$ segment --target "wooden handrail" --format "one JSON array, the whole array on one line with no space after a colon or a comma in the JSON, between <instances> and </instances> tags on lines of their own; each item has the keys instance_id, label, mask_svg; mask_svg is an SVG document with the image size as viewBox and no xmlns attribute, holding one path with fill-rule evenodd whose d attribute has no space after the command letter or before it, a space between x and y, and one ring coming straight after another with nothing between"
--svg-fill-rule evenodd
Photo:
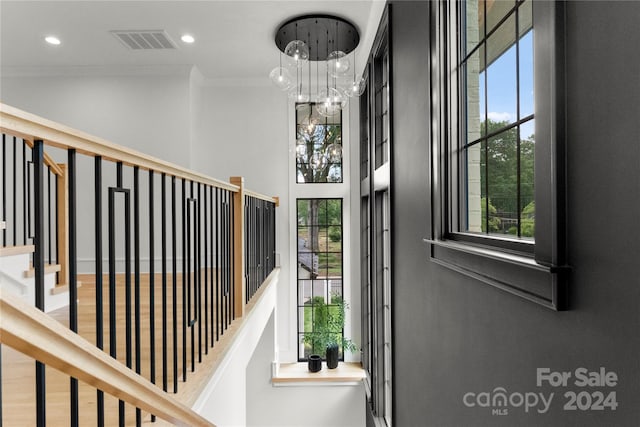
<instances>
[{"instance_id":1,"label":"wooden handrail","mask_svg":"<svg viewBox=\"0 0 640 427\"><path fill-rule=\"evenodd\" d=\"M279 206L279 197L274 197L263 195L259 193L249 190L245 189L244 191L244 195L271 202L276 204L276 206Z\"/></svg>"},{"instance_id":2,"label":"wooden handrail","mask_svg":"<svg viewBox=\"0 0 640 427\"><path fill-rule=\"evenodd\" d=\"M46 314L25 303L17 297L0 289L0 341L18 351L60 371L65 373L132 405L179 426L205 426L216 427L212 423L168 395L151 383L105 353Z\"/></svg>"},{"instance_id":3,"label":"wooden handrail","mask_svg":"<svg viewBox=\"0 0 640 427\"><path fill-rule=\"evenodd\" d=\"M27 140L43 140L45 144L64 149L74 149L79 153L90 156L101 156L106 160L122 163L131 166L138 166L142 169L151 170L184 179L209 185L234 192L238 191L237 186L209 177L205 175L117 144L108 141L10 106L0 103L0 128L3 132L20 137Z\"/></svg>"},{"instance_id":4,"label":"wooden handrail","mask_svg":"<svg viewBox=\"0 0 640 427\"><path fill-rule=\"evenodd\" d=\"M47 145L65 149L74 149L79 153L91 156L101 156L106 160L117 162L132 166L137 166L145 170L153 170L157 172L209 185L234 192L238 192L239 188L234 185L208 176L114 143L27 112L0 102L0 130L5 133L23 138L31 148L34 140L41 139ZM57 176L64 176L64 170L45 153L45 164L50 167ZM245 189L245 194L254 197L279 204L279 198L264 195Z\"/></svg>"}]
</instances>

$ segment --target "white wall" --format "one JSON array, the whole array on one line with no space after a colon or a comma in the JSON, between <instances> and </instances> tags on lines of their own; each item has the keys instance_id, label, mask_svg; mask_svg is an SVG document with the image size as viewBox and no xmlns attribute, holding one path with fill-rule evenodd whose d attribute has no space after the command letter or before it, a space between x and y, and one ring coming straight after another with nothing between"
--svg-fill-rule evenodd
<instances>
[{"instance_id":1,"label":"white wall","mask_svg":"<svg viewBox=\"0 0 640 427\"><path fill-rule=\"evenodd\" d=\"M248 367L253 354L258 351L258 342L263 343L262 348L270 349L270 353L265 355L268 360L272 360L275 336L275 325L277 290L280 284L276 276L275 282L265 289L259 300L251 312L247 314L231 346L203 392L192 407L198 413L220 427L233 426L245 426L247 422L247 398L248 394L247 385L249 380L247 376L251 374Z\"/></svg>"},{"instance_id":2,"label":"white wall","mask_svg":"<svg viewBox=\"0 0 640 427\"><path fill-rule=\"evenodd\" d=\"M190 167L191 139L191 67L152 70L144 69L115 70L101 69L86 71L70 69L63 75L61 71L45 70L17 75L3 75L0 81L0 91L4 103L107 140L185 167ZM79 208L77 230L79 236L93 235L93 158L77 154L77 198ZM78 267L80 273L93 271L94 240L78 238ZM103 165L103 185L115 185L115 165L105 161ZM45 151L58 162L67 163L67 152L46 146ZM144 226L141 233L141 256L144 262L148 257L147 230ZM107 235L107 199L103 197L103 237ZM125 167L124 176L125 186L131 187L132 171ZM147 187L147 173L143 171L139 176L143 193ZM148 204L141 200L141 218L148 214ZM123 256L123 245L118 245L116 256L121 263ZM160 240L156 238L156 256L160 254ZM103 255L107 254L107 237L103 241ZM156 199L159 203L159 181L156 185Z\"/></svg>"},{"instance_id":3,"label":"white wall","mask_svg":"<svg viewBox=\"0 0 640 427\"><path fill-rule=\"evenodd\" d=\"M288 163L289 157L287 96L269 83L267 78L260 82L244 81L206 81L201 91L202 113L198 119L199 127L195 130L196 136L193 147L192 167L208 175L226 180L231 176L245 176L245 187L251 190L280 198L280 205L276 212L276 248L281 264L280 282L285 285L279 287L278 307L290 307L296 303L291 299L289 265L289 188ZM288 311L280 308L277 321L278 326L279 348L287 351L291 345L288 337L295 337L296 324L291 325L287 317Z\"/></svg>"},{"instance_id":4,"label":"white wall","mask_svg":"<svg viewBox=\"0 0 640 427\"><path fill-rule=\"evenodd\" d=\"M263 427L269 426L280 427L360 427L365 425L365 397L363 384L353 385L317 385L274 387L271 382L271 365L274 348L273 328L268 326L258 344L246 370L246 389L247 393L246 408L246 426Z\"/></svg>"},{"instance_id":5,"label":"white wall","mask_svg":"<svg viewBox=\"0 0 640 427\"><path fill-rule=\"evenodd\" d=\"M0 91L4 103L119 144L186 167L190 166L189 68L177 69L158 74L115 74L104 71L95 71L90 74L42 75L20 76L2 75Z\"/></svg>"},{"instance_id":6,"label":"white wall","mask_svg":"<svg viewBox=\"0 0 640 427\"><path fill-rule=\"evenodd\" d=\"M359 427L365 425L364 385L310 385L298 387L274 387L271 382L271 369L276 347L277 311L275 306L279 287L286 287L287 283L279 282L273 286L267 288L260 301L248 315L232 347L223 359L221 366L211 379L205 391L193 406L194 410L217 425L223 427L250 426L341 427Z\"/></svg>"}]
</instances>

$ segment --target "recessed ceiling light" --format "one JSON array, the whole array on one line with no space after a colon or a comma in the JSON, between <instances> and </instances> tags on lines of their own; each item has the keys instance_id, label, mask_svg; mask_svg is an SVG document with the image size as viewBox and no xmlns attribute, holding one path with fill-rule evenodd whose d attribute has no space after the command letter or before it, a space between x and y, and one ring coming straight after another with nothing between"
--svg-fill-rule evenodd
<instances>
[{"instance_id":1,"label":"recessed ceiling light","mask_svg":"<svg viewBox=\"0 0 640 427\"><path fill-rule=\"evenodd\" d=\"M185 43L194 43L195 39L192 35L186 34L185 34L181 36L181 40Z\"/></svg>"},{"instance_id":2,"label":"recessed ceiling light","mask_svg":"<svg viewBox=\"0 0 640 427\"><path fill-rule=\"evenodd\" d=\"M48 36L44 38L46 42L52 45L60 45L61 43L60 39L54 36Z\"/></svg>"}]
</instances>

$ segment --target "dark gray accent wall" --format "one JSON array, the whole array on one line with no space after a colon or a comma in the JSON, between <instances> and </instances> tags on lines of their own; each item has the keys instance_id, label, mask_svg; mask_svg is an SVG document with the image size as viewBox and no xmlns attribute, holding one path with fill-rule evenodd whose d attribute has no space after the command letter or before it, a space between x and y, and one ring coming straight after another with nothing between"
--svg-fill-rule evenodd
<instances>
[{"instance_id":1,"label":"dark gray accent wall","mask_svg":"<svg viewBox=\"0 0 640 427\"><path fill-rule=\"evenodd\" d=\"M640 427L640 55L640 2L568 2L566 12L567 52L567 140L569 261L573 269L570 282L570 311L556 312L501 291L430 262L423 238L430 234L429 81L429 27L427 2L392 2L391 25L393 108L392 189L394 352L394 426L520 426ZM499 386L511 393L555 393L548 413L509 406L507 415L492 415L490 408L464 406L462 397L468 392L491 392ZM536 387L536 368L572 372L581 367L614 371L619 379L616 387L577 387L570 378L568 387ZM615 411L564 411L565 391L615 391L619 405Z\"/></svg>"}]
</instances>

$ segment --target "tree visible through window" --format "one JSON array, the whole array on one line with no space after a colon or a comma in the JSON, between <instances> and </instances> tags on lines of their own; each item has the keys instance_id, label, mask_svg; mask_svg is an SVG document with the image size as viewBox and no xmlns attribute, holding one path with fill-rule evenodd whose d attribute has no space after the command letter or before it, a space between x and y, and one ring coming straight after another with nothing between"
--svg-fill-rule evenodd
<instances>
[{"instance_id":1,"label":"tree visible through window","mask_svg":"<svg viewBox=\"0 0 640 427\"><path fill-rule=\"evenodd\" d=\"M533 29L531 0L490 2L471 0L460 4L465 31L461 32L459 76L462 114L461 127L461 148L460 169L464 191L460 196L461 206L467 206L461 212L461 231L490 234L513 235L518 237L533 238L535 224L534 181L534 146Z\"/></svg>"},{"instance_id":2,"label":"tree visible through window","mask_svg":"<svg viewBox=\"0 0 640 427\"><path fill-rule=\"evenodd\" d=\"M299 360L306 360L310 354L324 354L325 348L321 348L321 337L318 328L321 316L345 314L340 312L343 295L342 199L297 199L297 218L298 308ZM330 332L335 333L336 341L342 342L343 332L340 328ZM318 340L313 340L314 334L318 334ZM344 356L340 347L340 359ZM306 334L307 340L302 342Z\"/></svg>"},{"instance_id":3,"label":"tree visible through window","mask_svg":"<svg viewBox=\"0 0 640 427\"><path fill-rule=\"evenodd\" d=\"M568 302L568 284L566 212L566 144L565 2L522 0L489 1L485 0L431 2L432 25L436 32L431 54L436 59L431 77L431 88L434 93L430 119L441 126L432 128L436 143L431 148L434 164L431 188L433 194L431 232L425 242L430 243L430 260L484 283L555 310L566 310Z\"/></svg>"},{"instance_id":4,"label":"tree visible through window","mask_svg":"<svg viewBox=\"0 0 640 427\"><path fill-rule=\"evenodd\" d=\"M343 183L342 162L342 117L341 112L329 117L323 117L318 112L315 103L296 104L296 183Z\"/></svg>"}]
</instances>

